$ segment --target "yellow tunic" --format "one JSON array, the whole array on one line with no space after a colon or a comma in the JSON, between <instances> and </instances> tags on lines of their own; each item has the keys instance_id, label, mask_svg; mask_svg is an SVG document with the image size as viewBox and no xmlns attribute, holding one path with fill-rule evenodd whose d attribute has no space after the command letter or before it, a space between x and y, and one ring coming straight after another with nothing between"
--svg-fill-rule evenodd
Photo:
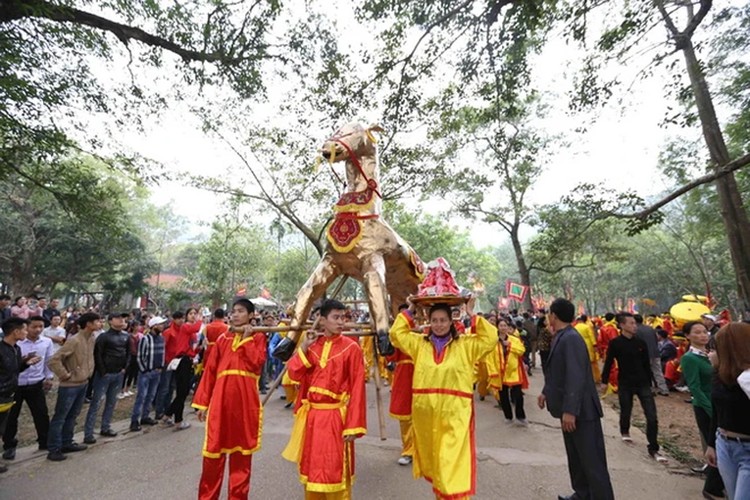
<instances>
[{"instance_id":1,"label":"yellow tunic","mask_svg":"<svg viewBox=\"0 0 750 500\"><path fill-rule=\"evenodd\" d=\"M390 331L390 339L394 346L410 356L414 361L412 413L415 449L413 465L414 478L424 477L431 483L436 496L443 499L458 498L475 494L476 472L473 395L474 365L484 356L493 350L497 341L497 329L482 317L472 317L472 328L476 335L463 335L456 340L451 340L439 357L432 343L423 335L416 335L411 332L414 324L411 314L407 311L397 317Z\"/></svg>"},{"instance_id":2,"label":"yellow tunic","mask_svg":"<svg viewBox=\"0 0 750 500\"><path fill-rule=\"evenodd\" d=\"M582 337L587 347L589 357L592 368L592 373L595 382L599 383L600 376L598 364L598 360L596 350L596 337L594 331L588 324L578 322L574 327Z\"/></svg>"},{"instance_id":3,"label":"yellow tunic","mask_svg":"<svg viewBox=\"0 0 750 500\"><path fill-rule=\"evenodd\" d=\"M486 357L487 365L490 376L490 386L495 390L500 391L503 386L510 386L521 385L524 389L528 387L528 383L522 358L525 352L525 347L521 339L516 336L511 334L507 338L509 345L506 352L499 340L495 346L492 353Z\"/></svg>"}]
</instances>

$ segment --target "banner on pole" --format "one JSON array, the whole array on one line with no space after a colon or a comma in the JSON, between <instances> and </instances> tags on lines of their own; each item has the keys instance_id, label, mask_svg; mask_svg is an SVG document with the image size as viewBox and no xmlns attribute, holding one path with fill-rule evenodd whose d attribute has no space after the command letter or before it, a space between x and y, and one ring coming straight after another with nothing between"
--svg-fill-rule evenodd
<instances>
[{"instance_id":1,"label":"banner on pole","mask_svg":"<svg viewBox=\"0 0 750 500\"><path fill-rule=\"evenodd\" d=\"M506 283L506 294L508 298L516 300L522 302L529 291L529 287L508 280Z\"/></svg>"}]
</instances>

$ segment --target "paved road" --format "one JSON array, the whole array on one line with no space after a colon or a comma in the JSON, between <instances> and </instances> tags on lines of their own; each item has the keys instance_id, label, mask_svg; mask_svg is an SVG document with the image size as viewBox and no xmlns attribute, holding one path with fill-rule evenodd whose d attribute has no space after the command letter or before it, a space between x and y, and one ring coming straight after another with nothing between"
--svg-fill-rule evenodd
<instances>
[{"instance_id":1,"label":"paved road","mask_svg":"<svg viewBox=\"0 0 750 500\"><path fill-rule=\"evenodd\" d=\"M0 499L105 499L120 500L161 498L166 499L195 498L201 465L200 451L203 435L203 427L192 414L187 417L194 427L184 431L158 427L139 433L122 432L116 439L102 440L85 452L69 455L68 461L50 463L33 447L20 450L8 473L0 475ZM525 429L506 425L499 410L492 401L477 402L478 499L556 499L558 494L570 494L570 490L563 442L558 423L534 404L542 382L540 375L535 375L526 397L526 406L531 425ZM606 410L604 427L609 464L617 498L675 500L701 498L702 483L698 478L685 475L679 467L669 470L647 458L645 436L633 428L634 446L620 443L617 430L617 415L611 410ZM412 480L411 468L397 465L400 445L397 422L387 417L386 441L378 439L378 421L372 382L368 387L368 436L357 442L357 477L354 487L354 497L360 499L433 499L429 485L423 480ZM292 420L291 411L283 408L283 403L275 395L267 407L264 419L263 449L254 456L251 497L266 499L302 498L295 466L279 456L287 440ZM125 430L128 422L119 422L114 429ZM386 406L389 391L383 390Z\"/></svg>"}]
</instances>

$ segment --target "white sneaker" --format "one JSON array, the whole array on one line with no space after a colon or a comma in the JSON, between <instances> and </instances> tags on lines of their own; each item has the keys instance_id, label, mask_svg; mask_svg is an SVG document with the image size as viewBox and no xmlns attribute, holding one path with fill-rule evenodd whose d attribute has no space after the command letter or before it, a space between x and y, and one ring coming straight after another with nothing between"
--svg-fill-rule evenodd
<instances>
[{"instance_id":1,"label":"white sneaker","mask_svg":"<svg viewBox=\"0 0 750 500\"><path fill-rule=\"evenodd\" d=\"M164 417L162 421L163 424L167 426L173 426L174 424L174 420L170 417Z\"/></svg>"},{"instance_id":2,"label":"white sneaker","mask_svg":"<svg viewBox=\"0 0 750 500\"><path fill-rule=\"evenodd\" d=\"M515 422L517 426L524 427L528 427L529 423L528 423L527 419L517 419Z\"/></svg>"},{"instance_id":3,"label":"white sneaker","mask_svg":"<svg viewBox=\"0 0 750 500\"><path fill-rule=\"evenodd\" d=\"M621 437L622 441L628 443L632 443L633 441L629 434L623 434Z\"/></svg>"},{"instance_id":4,"label":"white sneaker","mask_svg":"<svg viewBox=\"0 0 750 500\"><path fill-rule=\"evenodd\" d=\"M128 396L124 393L118 393L116 397L119 400L121 400Z\"/></svg>"},{"instance_id":5,"label":"white sneaker","mask_svg":"<svg viewBox=\"0 0 750 500\"><path fill-rule=\"evenodd\" d=\"M659 463L663 463L665 464L669 462L669 460L658 452L656 452L651 454L651 457L657 461Z\"/></svg>"},{"instance_id":6,"label":"white sneaker","mask_svg":"<svg viewBox=\"0 0 750 500\"><path fill-rule=\"evenodd\" d=\"M125 394L125 397L130 397L134 395L134 393L130 391L127 391L123 394Z\"/></svg>"},{"instance_id":7,"label":"white sneaker","mask_svg":"<svg viewBox=\"0 0 750 500\"><path fill-rule=\"evenodd\" d=\"M187 421L183 421L179 423L176 428L178 430L183 430L188 429L191 425Z\"/></svg>"},{"instance_id":8,"label":"white sneaker","mask_svg":"<svg viewBox=\"0 0 750 500\"><path fill-rule=\"evenodd\" d=\"M404 466L411 464L413 460L411 456L404 456L406 455L402 456L398 459L398 464Z\"/></svg>"}]
</instances>

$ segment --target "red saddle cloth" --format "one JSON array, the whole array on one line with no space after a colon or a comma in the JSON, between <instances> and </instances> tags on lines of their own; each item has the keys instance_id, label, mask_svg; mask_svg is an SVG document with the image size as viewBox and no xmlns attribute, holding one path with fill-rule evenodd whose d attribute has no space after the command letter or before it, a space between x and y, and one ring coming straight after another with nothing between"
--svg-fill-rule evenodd
<instances>
[{"instance_id":1,"label":"red saddle cloth","mask_svg":"<svg viewBox=\"0 0 750 500\"><path fill-rule=\"evenodd\" d=\"M360 219L356 218L356 214L347 213L338 214L333 222L329 225L327 232L327 238L335 250L344 253L351 251L361 237L362 229L362 223ZM341 216L349 215L353 217L341 217Z\"/></svg>"}]
</instances>

